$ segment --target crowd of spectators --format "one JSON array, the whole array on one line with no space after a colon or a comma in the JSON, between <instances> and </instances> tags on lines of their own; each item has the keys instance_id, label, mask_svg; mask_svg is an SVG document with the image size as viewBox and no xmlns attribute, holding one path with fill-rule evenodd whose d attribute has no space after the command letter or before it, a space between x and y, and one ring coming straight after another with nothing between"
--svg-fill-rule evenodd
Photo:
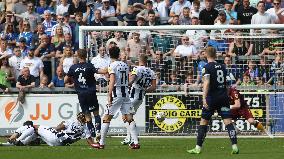
<instances>
[{"instance_id":1,"label":"crowd of spectators","mask_svg":"<svg viewBox=\"0 0 284 159\"><path fill-rule=\"evenodd\" d=\"M9 87L16 87L22 90L25 85L29 87L51 88L56 87L74 87L73 83L63 83L64 76L68 71L71 65L77 62L76 55L79 45L79 26L146 26L169 25L230 25L261 24L284 24L284 3L279 0L155 0L4 0L0 0L0 88L5 92L9 92ZM137 63L138 54L147 54L149 58L149 66L156 72L158 85L165 89L172 87L176 89L181 89L180 85L198 86L202 85L202 69L206 62L204 47L209 46L215 47L218 53L218 59L223 61L228 70L227 80L229 83L243 86L276 84L283 85L283 73L284 69L283 54L284 39L282 30L256 29L245 30L224 29L220 30L189 30L179 31L175 30L161 31L152 31L139 30L127 32L112 32L108 31L100 32L93 31L86 35L91 37L89 52L90 52L89 61L97 67L107 67L110 62L107 51L110 47L117 45L121 50L121 59L126 62L132 67ZM108 76L96 75L99 88L107 86ZM241 56L248 57L242 60Z\"/></svg>"}]
</instances>

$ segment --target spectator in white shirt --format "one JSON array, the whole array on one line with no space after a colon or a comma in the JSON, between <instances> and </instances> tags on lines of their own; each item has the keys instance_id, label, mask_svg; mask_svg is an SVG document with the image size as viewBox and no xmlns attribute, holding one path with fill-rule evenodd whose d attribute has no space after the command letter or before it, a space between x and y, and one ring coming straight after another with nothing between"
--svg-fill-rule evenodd
<instances>
[{"instance_id":1,"label":"spectator in white shirt","mask_svg":"<svg viewBox=\"0 0 284 159\"><path fill-rule=\"evenodd\" d=\"M172 4L172 6L170 12L170 16L173 17L175 15L180 15L183 8L186 7L191 8L191 2L190 2L186 0L179 0L175 2Z\"/></svg>"},{"instance_id":2,"label":"spectator in white shirt","mask_svg":"<svg viewBox=\"0 0 284 159\"><path fill-rule=\"evenodd\" d=\"M252 24L272 24L274 23L274 19L273 18L270 14L265 12L265 2L261 1L260 0L257 4L257 6L258 12L252 16L251 23ZM249 31L252 33L260 33L260 32L264 34L265 33L267 33L267 29L262 29L261 31L252 29Z\"/></svg>"},{"instance_id":3,"label":"spectator in white shirt","mask_svg":"<svg viewBox=\"0 0 284 159\"><path fill-rule=\"evenodd\" d=\"M104 69L108 67L111 62L110 58L106 55L106 48L102 46L99 49L99 54L91 60L91 62L94 66L95 68L99 68ZM98 84L102 87L103 87L107 86L107 82L108 80L106 75L100 74L95 74L95 77Z\"/></svg>"},{"instance_id":4,"label":"spectator in white shirt","mask_svg":"<svg viewBox=\"0 0 284 159\"><path fill-rule=\"evenodd\" d=\"M103 6L102 6L97 9L101 10L101 15L102 19L106 19L110 17L115 17L115 10L114 6L111 6L109 0L102 0ZM108 25L113 25L113 24L112 22L108 22L107 26Z\"/></svg>"},{"instance_id":5,"label":"spectator in white shirt","mask_svg":"<svg viewBox=\"0 0 284 159\"><path fill-rule=\"evenodd\" d=\"M281 8L281 0L273 0L273 5L274 7L267 10L266 12L270 14L272 17L274 21L274 23L284 23L284 12L283 14L284 8Z\"/></svg>"},{"instance_id":6,"label":"spectator in white shirt","mask_svg":"<svg viewBox=\"0 0 284 159\"><path fill-rule=\"evenodd\" d=\"M197 52L196 48L193 44L193 42L191 41L187 35L183 35L181 39L182 43L182 44L177 46L177 47L174 51L175 58L176 57L196 57L198 52Z\"/></svg>"},{"instance_id":7,"label":"spectator in white shirt","mask_svg":"<svg viewBox=\"0 0 284 159\"><path fill-rule=\"evenodd\" d=\"M63 14L66 12L68 12L68 7L69 9L70 4L67 3L67 0L61 0L61 4L57 6L56 11L56 15Z\"/></svg>"},{"instance_id":8,"label":"spectator in white shirt","mask_svg":"<svg viewBox=\"0 0 284 159\"><path fill-rule=\"evenodd\" d=\"M20 73L20 66L22 59L23 61L23 56L21 55L21 51L19 47L17 46L16 46L13 51L14 51L14 55L10 58L9 59L9 63L11 67L12 65L16 79L19 77Z\"/></svg>"},{"instance_id":9,"label":"spectator in white shirt","mask_svg":"<svg viewBox=\"0 0 284 159\"><path fill-rule=\"evenodd\" d=\"M57 15L57 21L58 23L52 27L51 34L52 37L53 35L54 37L57 26L61 26L63 30L63 33L64 35L68 34L72 34L72 32L70 26L65 24L64 21L64 16L62 14L58 14L60 15ZM69 15L67 12L63 14L67 16L67 14Z\"/></svg>"}]
</instances>

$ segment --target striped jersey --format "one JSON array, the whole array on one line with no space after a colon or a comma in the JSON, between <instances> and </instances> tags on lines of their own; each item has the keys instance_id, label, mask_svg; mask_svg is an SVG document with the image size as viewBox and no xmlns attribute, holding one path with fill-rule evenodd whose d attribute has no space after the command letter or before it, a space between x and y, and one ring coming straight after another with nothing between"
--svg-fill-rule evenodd
<instances>
[{"instance_id":1,"label":"striped jersey","mask_svg":"<svg viewBox=\"0 0 284 159\"><path fill-rule=\"evenodd\" d=\"M151 87L151 84L152 80L156 79L155 76L155 75L154 71L147 67L143 66L136 66L138 67L134 67L131 73L131 75L135 75L137 76L132 86L133 87L136 89L144 90L145 91L150 85Z\"/></svg>"},{"instance_id":2,"label":"striped jersey","mask_svg":"<svg viewBox=\"0 0 284 159\"><path fill-rule=\"evenodd\" d=\"M115 76L115 80L114 89L112 95L114 97L127 97L128 95L128 86L129 82L128 80L129 68L127 64L121 61L115 61L111 63L108 68L108 73L110 74L114 74Z\"/></svg>"}]
</instances>

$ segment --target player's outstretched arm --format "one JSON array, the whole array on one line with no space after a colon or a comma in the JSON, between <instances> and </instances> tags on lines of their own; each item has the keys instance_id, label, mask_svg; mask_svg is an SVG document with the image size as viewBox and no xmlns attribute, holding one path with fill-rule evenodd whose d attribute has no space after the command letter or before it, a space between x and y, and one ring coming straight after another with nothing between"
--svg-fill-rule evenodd
<instances>
[{"instance_id":1,"label":"player's outstretched arm","mask_svg":"<svg viewBox=\"0 0 284 159\"><path fill-rule=\"evenodd\" d=\"M63 121L54 129L59 132L60 131L65 129L64 121Z\"/></svg>"}]
</instances>

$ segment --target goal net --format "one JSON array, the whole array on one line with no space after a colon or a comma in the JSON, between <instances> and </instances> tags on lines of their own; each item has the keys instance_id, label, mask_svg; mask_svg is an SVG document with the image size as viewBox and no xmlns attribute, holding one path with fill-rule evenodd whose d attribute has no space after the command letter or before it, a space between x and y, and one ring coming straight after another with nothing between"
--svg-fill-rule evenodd
<instances>
[{"instance_id":1,"label":"goal net","mask_svg":"<svg viewBox=\"0 0 284 159\"><path fill-rule=\"evenodd\" d=\"M284 87L283 83L284 75L283 51L284 41L283 35L284 25L253 25L237 26L239 25L215 26L192 25L188 26L122 26L116 27L102 26L98 27L92 26L81 26L79 30L79 47L88 49L88 58L90 62L97 56L101 56L103 49L107 53L109 48L115 45L119 47L121 51L121 59L127 63L131 69L138 64L138 55L143 54L148 55L148 66L155 71L158 87L155 92L147 94L144 99L145 102L141 105L142 113L139 113L137 121L143 118L144 124L138 126L141 135L168 135L172 136L187 135L196 135L200 119L202 106L202 81L201 70L206 63L204 50L208 45L216 48L218 57L217 60L225 64L228 72L227 77L227 81L228 85L235 85L240 90L248 104L255 119L263 123L267 130L277 136L284 134L284 112L283 108L284 98ZM265 135L257 130L254 126L244 119L242 118L235 121L236 127L240 130L242 135ZM226 133L225 126L220 117L217 113L211 120L209 132L210 135L222 135ZM163 112L167 115L163 121L158 121L155 117L158 112ZM99 92L105 93L107 89L107 85L99 85ZM122 134L126 131L113 131Z\"/></svg>"}]
</instances>

